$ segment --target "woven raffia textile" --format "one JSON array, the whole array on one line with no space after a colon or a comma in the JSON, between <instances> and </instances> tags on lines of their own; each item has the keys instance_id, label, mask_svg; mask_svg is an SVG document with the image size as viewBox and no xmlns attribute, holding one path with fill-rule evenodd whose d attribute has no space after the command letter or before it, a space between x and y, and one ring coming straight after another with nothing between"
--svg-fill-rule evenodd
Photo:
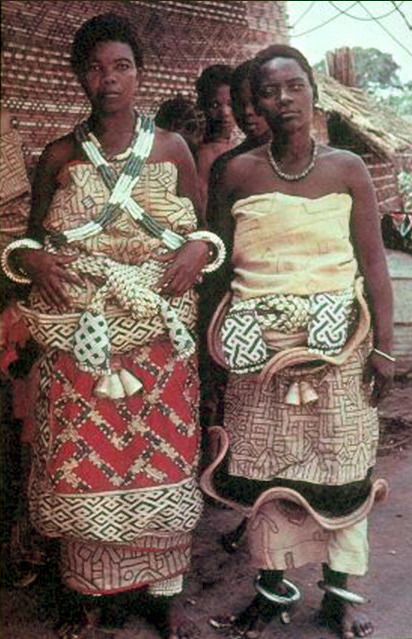
<instances>
[{"instance_id":1,"label":"woven raffia textile","mask_svg":"<svg viewBox=\"0 0 412 639\"><path fill-rule=\"evenodd\" d=\"M362 341L340 365L325 365L316 371L303 363L278 368L268 383L263 384L256 373L243 375L230 374L226 392L225 425L230 437L230 473L252 479L269 480L277 477L328 485L340 485L362 479L374 463L378 438L377 411L369 405L370 386L363 383L363 370L372 345L366 330ZM281 295L294 294L308 297L312 293L340 292L354 285L357 267L350 241L350 221L351 199L347 194L331 194L315 199L273 193L255 196L236 202L232 212L236 220L233 255L235 277L232 284L234 297L247 300L266 295L273 291ZM294 381L309 383L318 399L306 404L295 405L287 402L288 391ZM321 314L318 329L324 319ZM287 346L279 352L289 352Z\"/></svg>"},{"instance_id":2,"label":"woven raffia textile","mask_svg":"<svg viewBox=\"0 0 412 639\"><path fill-rule=\"evenodd\" d=\"M30 193L31 189L28 179L22 151L22 140L17 130L11 130L2 136L0 148L0 191L1 195L0 206L0 251L10 242L24 234L26 229L30 205Z\"/></svg>"},{"instance_id":3,"label":"woven raffia textile","mask_svg":"<svg viewBox=\"0 0 412 639\"><path fill-rule=\"evenodd\" d=\"M230 375L226 392L225 411L225 425L230 437L230 474L261 480L268 480L278 477L329 485L339 485L362 479L370 467L374 465L379 432L376 409L369 406L370 388L362 382L363 367L371 346L365 343L341 367L329 366L314 374L309 371L299 377L311 383L319 398L315 403L296 406L287 404L285 400L289 387L294 378L287 369L273 377L268 387L263 388L256 375Z\"/></svg>"},{"instance_id":4,"label":"woven raffia textile","mask_svg":"<svg viewBox=\"0 0 412 639\"><path fill-rule=\"evenodd\" d=\"M69 132L89 111L88 101L70 66L69 53L75 32L85 21L99 14L112 11L128 18L144 49L144 74L137 98L138 109L155 113L162 102L180 93L191 100L196 100L195 83L204 67L219 63L236 65L253 56L261 49L275 42L288 42L286 7L284 0L262 2L235 0L193 2L189 0L180 1L132 0L95 0L88 2L81 0L34 0L15 0L2 3L2 94L4 106L16 117L26 150L26 162L33 168L41 151L47 143Z\"/></svg>"},{"instance_id":5,"label":"woven raffia textile","mask_svg":"<svg viewBox=\"0 0 412 639\"><path fill-rule=\"evenodd\" d=\"M166 331L135 318L128 322L127 309L121 307L121 296L109 295L105 302L113 343L110 363L114 371L125 370L142 383L141 391L120 400L97 396L94 391L98 375L80 370L70 346L73 332L73 319L86 309L105 279L83 273L83 286L66 287L71 306L59 322L58 309L49 306L34 286L26 306L35 318L31 334L40 341L44 351L37 363L38 380L35 402L32 469L29 496L31 520L42 535L62 539L62 576L67 585L83 593L102 594L153 585L166 593L177 587L189 564L192 532L202 512L202 498L196 479L199 450L198 387L197 357L183 357L176 351ZM48 230L66 230L98 216L109 194L94 169L86 162L68 165L58 177L59 185L44 223ZM175 164L146 164L132 195L146 211L167 227L184 234L196 229L196 217L190 200L177 196L177 170ZM70 244L65 250L78 257L101 256L121 263L141 265L153 259L163 248L159 240L151 237L123 211L99 236ZM173 304L176 312L191 331L196 320L196 295L190 291ZM113 167L120 172L127 153L112 160Z\"/></svg>"},{"instance_id":6,"label":"woven raffia textile","mask_svg":"<svg viewBox=\"0 0 412 639\"><path fill-rule=\"evenodd\" d=\"M37 430L33 444L34 456L30 494L30 510L33 523L43 535L64 538L69 542L64 547L64 578L67 584L83 593L111 592L142 586L186 572L190 557L191 533L201 514L202 500L194 475L197 464L199 443L197 404L198 390L196 359L177 361L170 344L164 340L123 357L122 364L144 382L144 393L115 402L93 396L93 380L89 374L79 372L70 355L55 351L44 357L39 366L40 382L36 405ZM49 413L50 402L54 411Z\"/></svg>"}]
</instances>

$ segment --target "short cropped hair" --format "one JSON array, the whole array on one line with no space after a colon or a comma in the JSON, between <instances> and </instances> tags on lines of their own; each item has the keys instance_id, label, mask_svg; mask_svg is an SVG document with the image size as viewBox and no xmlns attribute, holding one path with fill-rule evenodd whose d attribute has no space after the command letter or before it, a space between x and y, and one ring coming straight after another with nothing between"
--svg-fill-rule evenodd
<instances>
[{"instance_id":1,"label":"short cropped hair","mask_svg":"<svg viewBox=\"0 0 412 639\"><path fill-rule=\"evenodd\" d=\"M95 16L83 24L76 33L73 42L71 52L71 65L73 70L77 77L81 77L85 71L87 62L91 53L99 43L109 41L122 42L129 45L133 53L135 63L137 68L143 68L143 61L142 46L134 33L130 22L124 17L114 13L106 13Z\"/></svg>"},{"instance_id":2,"label":"short cropped hair","mask_svg":"<svg viewBox=\"0 0 412 639\"><path fill-rule=\"evenodd\" d=\"M275 58L290 58L295 60L307 75L313 91L314 102L318 99L318 90L311 65L303 54L296 48L281 44L276 44L268 47L257 54L251 66L249 78L250 78L251 90L255 100L258 94L260 86L260 71L262 66L266 63Z\"/></svg>"},{"instance_id":3,"label":"short cropped hair","mask_svg":"<svg viewBox=\"0 0 412 639\"><path fill-rule=\"evenodd\" d=\"M252 67L253 61L252 59L247 60L235 68L233 72L232 77L230 88L231 92L231 97L234 102L236 102L239 96L240 90L242 85L245 80L249 80L249 75Z\"/></svg>"},{"instance_id":4,"label":"short cropped hair","mask_svg":"<svg viewBox=\"0 0 412 639\"><path fill-rule=\"evenodd\" d=\"M190 100L186 98L181 94L179 94L175 97L167 100L160 104L160 106L155 117L155 122L158 126L167 130L175 131L185 127L188 124L193 125L189 128L201 127L201 121L200 114L196 108L196 105Z\"/></svg>"},{"instance_id":5,"label":"short cropped hair","mask_svg":"<svg viewBox=\"0 0 412 639\"><path fill-rule=\"evenodd\" d=\"M215 93L217 88L223 85L231 85L233 70L231 66L221 64L217 64L205 68L197 80L195 85L198 96L197 104L202 110L210 106L212 98Z\"/></svg>"}]
</instances>

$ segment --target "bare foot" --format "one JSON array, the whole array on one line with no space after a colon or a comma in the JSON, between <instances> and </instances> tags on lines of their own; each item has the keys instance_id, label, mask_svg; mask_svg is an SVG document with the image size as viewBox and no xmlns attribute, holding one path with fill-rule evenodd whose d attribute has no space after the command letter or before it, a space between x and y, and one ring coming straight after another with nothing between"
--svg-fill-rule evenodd
<instances>
[{"instance_id":1,"label":"bare foot","mask_svg":"<svg viewBox=\"0 0 412 639\"><path fill-rule=\"evenodd\" d=\"M180 607L171 605L166 607L162 614L158 614L154 623L162 639L200 639L201 635L200 630L196 624L186 617L183 611Z\"/></svg>"},{"instance_id":2,"label":"bare foot","mask_svg":"<svg viewBox=\"0 0 412 639\"><path fill-rule=\"evenodd\" d=\"M359 608L350 603L345 602L331 594L327 594L323 597L320 614L320 621L337 632L341 639L353 639L357 637L368 637L372 635L374 631L373 624L367 615L359 610Z\"/></svg>"},{"instance_id":3,"label":"bare foot","mask_svg":"<svg viewBox=\"0 0 412 639\"><path fill-rule=\"evenodd\" d=\"M279 606L271 603L258 594L247 607L235 616L218 616L210 618L209 623L216 631L223 634L231 639L257 639L270 622L279 612Z\"/></svg>"},{"instance_id":4,"label":"bare foot","mask_svg":"<svg viewBox=\"0 0 412 639\"><path fill-rule=\"evenodd\" d=\"M200 639L200 629L192 622L186 619L187 620L182 620L178 623L171 621L170 624L170 630L167 639Z\"/></svg>"}]
</instances>

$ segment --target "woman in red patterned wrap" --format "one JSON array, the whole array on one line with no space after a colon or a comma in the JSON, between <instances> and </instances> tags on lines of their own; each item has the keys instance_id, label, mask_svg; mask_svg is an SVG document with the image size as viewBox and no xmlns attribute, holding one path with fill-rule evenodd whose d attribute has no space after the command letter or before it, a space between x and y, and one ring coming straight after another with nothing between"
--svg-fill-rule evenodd
<instances>
[{"instance_id":1,"label":"woman in red patterned wrap","mask_svg":"<svg viewBox=\"0 0 412 639\"><path fill-rule=\"evenodd\" d=\"M94 600L101 604L113 595L133 590L145 594L145 608L154 607L156 623L164 637L177 639L185 633L180 621L172 617L168 603L182 589L183 577L189 566L192 532L202 512L202 500L197 481L199 446L197 353L194 333L197 310L196 285L203 270L216 265L216 237L204 231L194 159L182 137L156 127L150 118L138 114L134 105L142 74L142 50L128 22L122 17L106 13L85 22L75 35L71 58L72 67L91 103L91 116L69 134L49 144L40 157L34 181L28 237L8 247L3 255L2 266L12 279L32 283L27 304L17 305L22 321L43 349L36 366L35 430L29 495L31 520L40 534L61 540L61 578L67 588L80 594L77 600L66 598L59 630L60 637L82 636L77 624L80 600L88 610L95 595L107 597Z\"/></svg>"}]
</instances>

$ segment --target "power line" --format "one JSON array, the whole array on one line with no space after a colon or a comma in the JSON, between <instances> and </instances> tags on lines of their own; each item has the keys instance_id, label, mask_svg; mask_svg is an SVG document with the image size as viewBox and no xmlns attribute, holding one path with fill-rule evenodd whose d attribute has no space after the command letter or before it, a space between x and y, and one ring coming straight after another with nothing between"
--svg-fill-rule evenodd
<instances>
[{"instance_id":1,"label":"power line","mask_svg":"<svg viewBox=\"0 0 412 639\"><path fill-rule=\"evenodd\" d=\"M331 0L328 0L328 3L337 11L341 14L356 20L361 21L366 21L379 20L388 17L394 13L398 10L398 6L393 1L392 3L395 8L386 13L379 16L367 17L362 17L349 13L349 10L342 9L336 5L336 3ZM403 3L403 0L399 4L400 7Z\"/></svg>"},{"instance_id":2,"label":"power line","mask_svg":"<svg viewBox=\"0 0 412 639\"><path fill-rule=\"evenodd\" d=\"M363 2L359 1L359 4L369 16L371 16L380 27L400 46L412 57L412 52L402 43L396 38L393 35L380 21L376 19L373 15L366 7Z\"/></svg>"},{"instance_id":3,"label":"power line","mask_svg":"<svg viewBox=\"0 0 412 639\"><path fill-rule=\"evenodd\" d=\"M391 2L394 6L396 10L401 16L410 30L412 30L412 26L408 21L405 15L400 9L400 6L404 3L402 2L398 5L397 6L394 0L391 0Z\"/></svg>"},{"instance_id":4,"label":"power line","mask_svg":"<svg viewBox=\"0 0 412 639\"><path fill-rule=\"evenodd\" d=\"M310 5L299 17L291 28L295 28L298 23L306 16L313 7L315 5L315 1L317 0L313 0Z\"/></svg>"},{"instance_id":5,"label":"power line","mask_svg":"<svg viewBox=\"0 0 412 639\"><path fill-rule=\"evenodd\" d=\"M375 16L364 6L363 2L359 1L353 2L346 11L340 10L333 6L335 4L329 0L327 1L332 5L334 9L338 11L334 16L310 29L304 32L297 34L293 34L293 37L300 37L306 35L315 31L336 19L342 16L342 14L347 15L347 12L351 10L357 3L370 17L365 20L376 22L391 38L394 42L400 46L412 57L412 52L389 31L379 20L381 19ZM354 16L350 16L348 17L354 18ZM389 13L392 13L396 10L394 10Z\"/></svg>"},{"instance_id":6,"label":"power line","mask_svg":"<svg viewBox=\"0 0 412 639\"><path fill-rule=\"evenodd\" d=\"M293 34L293 37L302 37L300 36L306 35L322 27L340 17L339 13L336 14L336 15L330 18L324 22L317 25L317 26L310 29L304 32L297 34ZM349 10L354 7L357 3L357 0L350 5Z\"/></svg>"}]
</instances>

